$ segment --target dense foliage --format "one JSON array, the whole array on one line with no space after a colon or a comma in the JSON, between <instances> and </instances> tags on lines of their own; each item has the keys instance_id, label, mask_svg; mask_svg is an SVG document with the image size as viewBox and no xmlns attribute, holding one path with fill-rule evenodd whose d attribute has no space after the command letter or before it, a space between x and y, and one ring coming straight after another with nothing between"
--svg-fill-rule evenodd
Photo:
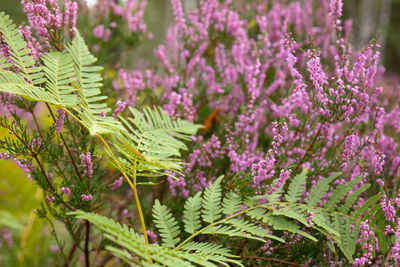
<instances>
[{"instance_id":1,"label":"dense foliage","mask_svg":"<svg viewBox=\"0 0 400 267\"><path fill-rule=\"evenodd\" d=\"M166 41L154 51L158 62L147 69L130 69L128 54L144 39L153 37L143 20L146 0L101 0L91 7L79 1L22 0L29 24L16 27L7 15L0 11L0 125L4 130L0 144L0 159L13 161L39 189L43 201L33 213L51 228L51 236L43 236L52 246L26 246L29 232L19 230L25 224L32 228L34 217L22 218L11 212L1 211L0 264L37 266L45 264L72 266L79 265L92 266L119 265L214 266L304 265L333 266L396 265L400 264L399 169L400 96L395 79L387 77L379 63L379 40L373 40L358 52L351 45L351 21L342 21L342 0L268 1L235 1L199 0L195 8L184 11L180 0L171 0L175 22L168 31Z\"/></svg>"}]
</instances>

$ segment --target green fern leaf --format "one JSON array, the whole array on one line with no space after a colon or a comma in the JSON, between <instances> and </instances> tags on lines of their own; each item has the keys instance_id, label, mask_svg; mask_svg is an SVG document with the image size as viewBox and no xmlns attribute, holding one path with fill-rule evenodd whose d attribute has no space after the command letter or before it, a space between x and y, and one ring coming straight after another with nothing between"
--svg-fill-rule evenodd
<instances>
[{"instance_id":1,"label":"green fern leaf","mask_svg":"<svg viewBox=\"0 0 400 267\"><path fill-rule=\"evenodd\" d=\"M308 227L310 226L308 222L307 223L306 211L306 207L304 206L288 205L284 207L276 210L274 210L272 214L276 216L282 216L294 219L300 222L306 226Z\"/></svg>"},{"instance_id":2,"label":"green fern leaf","mask_svg":"<svg viewBox=\"0 0 400 267\"><path fill-rule=\"evenodd\" d=\"M201 242L193 242L195 241L187 243L182 247L183 250L188 251L195 251L196 253L209 254L216 254L232 258L239 258L239 256L231 254L229 249L225 248L218 244L209 243Z\"/></svg>"},{"instance_id":3,"label":"green fern leaf","mask_svg":"<svg viewBox=\"0 0 400 267\"><path fill-rule=\"evenodd\" d=\"M80 116L81 123L85 125L88 128L91 135L115 133L120 129L122 129L121 122L110 116L102 116L111 110L107 106L105 102L99 102L108 98L101 95L102 78L99 72L102 70L102 67L91 65L98 60L90 53L88 48L83 39L77 31L75 38L70 45L66 47L73 60L76 79L76 84L78 88L80 103L75 109Z\"/></svg>"},{"instance_id":4,"label":"green fern leaf","mask_svg":"<svg viewBox=\"0 0 400 267\"><path fill-rule=\"evenodd\" d=\"M263 217L263 222L266 223L272 227L273 229L278 230L288 231L294 233L299 234L313 241L317 242L318 240L314 237L307 233L301 230L299 226L292 222L280 217L269 215L268 214Z\"/></svg>"},{"instance_id":5,"label":"green fern leaf","mask_svg":"<svg viewBox=\"0 0 400 267\"><path fill-rule=\"evenodd\" d=\"M204 221L209 223L213 223L221 218L221 188L220 183L223 177L224 176L220 176L216 181L207 188L205 189L202 200L203 213L202 217Z\"/></svg>"},{"instance_id":6,"label":"green fern leaf","mask_svg":"<svg viewBox=\"0 0 400 267\"><path fill-rule=\"evenodd\" d=\"M234 218L229 220L226 223L233 226L236 229L243 232L246 232L255 236L263 237L269 239L271 239L284 243L286 242L282 239L271 234L266 230L261 227L257 226L252 223L246 221L246 220L242 218L238 219Z\"/></svg>"},{"instance_id":7,"label":"green fern leaf","mask_svg":"<svg viewBox=\"0 0 400 267\"><path fill-rule=\"evenodd\" d=\"M300 174L295 176L289 186L287 194L286 193L285 198L288 202L292 202L292 203L296 202L302 198L302 194L303 194L307 178L308 169L304 169Z\"/></svg>"},{"instance_id":8,"label":"green fern leaf","mask_svg":"<svg viewBox=\"0 0 400 267\"><path fill-rule=\"evenodd\" d=\"M55 101L52 102L53 104L66 107L75 107L79 102L78 96L74 92L78 91L71 85L76 79L71 56L67 53L57 52L53 52L45 55L43 58L44 67L43 68L45 75L47 79L46 86L47 91L52 95Z\"/></svg>"},{"instance_id":9,"label":"green fern leaf","mask_svg":"<svg viewBox=\"0 0 400 267\"><path fill-rule=\"evenodd\" d=\"M195 196L191 197L185 202L184 209L184 225L185 231L191 234L195 233L201 226L200 216L201 202L201 192L198 192Z\"/></svg>"},{"instance_id":10,"label":"green fern leaf","mask_svg":"<svg viewBox=\"0 0 400 267\"><path fill-rule=\"evenodd\" d=\"M358 176L346 184L342 184L336 187L329 199L325 205L326 209L334 210L341 201L344 200L349 191L358 183L362 180L363 176Z\"/></svg>"},{"instance_id":11,"label":"green fern leaf","mask_svg":"<svg viewBox=\"0 0 400 267\"><path fill-rule=\"evenodd\" d=\"M203 234L218 235L225 235L233 237L238 237L252 239L257 240L262 242L266 242L265 240L251 235L244 232L235 228L235 227L220 225L216 226L213 226L203 231Z\"/></svg>"},{"instance_id":12,"label":"green fern leaf","mask_svg":"<svg viewBox=\"0 0 400 267\"><path fill-rule=\"evenodd\" d=\"M239 211L242 204L242 200L241 196L233 192L229 192L225 197L222 204L223 209L222 210L225 215L229 215L229 216Z\"/></svg>"},{"instance_id":13,"label":"green fern leaf","mask_svg":"<svg viewBox=\"0 0 400 267\"><path fill-rule=\"evenodd\" d=\"M18 75L27 81L27 83L31 85L35 85L40 84L46 80L42 79L43 75L40 67L32 67L36 64L33 58L30 54L30 49L26 49L27 43L23 39L21 34L16 26L9 17L4 12L0 12L0 32L3 39L5 43L9 46L10 60L12 61L12 65L19 70ZM5 64L2 68L11 66L9 64Z\"/></svg>"},{"instance_id":14,"label":"green fern leaf","mask_svg":"<svg viewBox=\"0 0 400 267\"><path fill-rule=\"evenodd\" d=\"M180 229L177 222L170 212L169 212L167 207L160 204L160 202L156 199L153 209L153 214L154 222L159 231L162 238L163 246L168 247L174 247L179 242L180 238L178 237L180 233Z\"/></svg>"},{"instance_id":15,"label":"green fern leaf","mask_svg":"<svg viewBox=\"0 0 400 267\"><path fill-rule=\"evenodd\" d=\"M326 194L328 191L330 187L330 183L339 177L342 174L339 172L332 175L327 178L324 178L317 183L311 190L310 193L305 201L308 205L316 206L319 202Z\"/></svg>"},{"instance_id":16,"label":"green fern leaf","mask_svg":"<svg viewBox=\"0 0 400 267\"><path fill-rule=\"evenodd\" d=\"M186 149L186 145L178 139L182 139L186 140L199 129L200 126L181 120L173 121L162 109L158 108L151 109L147 108L142 113L135 109L129 108L133 116L127 120L120 118L126 128L113 138L113 143L126 160L119 163L129 174L132 164L137 165L138 176L148 176L149 171L155 176L162 176L166 174L162 171L166 169L179 172L182 168L182 163L180 159L180 150Z\"/></svg>"},{"instance_id":17,"label":"green fern leaf","mask_svg":"<svg viewBox=\"0 0 400 267\"><path fill-rule=\"evenodd\" d=\"M369 184L365 184L353 192L352 193L352 194L347 197L345 201L345 204L339 207L338 211L346 214L348 213L350 209L355 203L358 199L359 195L368 189L371 185Z\"/></svg>"}]
</instances>

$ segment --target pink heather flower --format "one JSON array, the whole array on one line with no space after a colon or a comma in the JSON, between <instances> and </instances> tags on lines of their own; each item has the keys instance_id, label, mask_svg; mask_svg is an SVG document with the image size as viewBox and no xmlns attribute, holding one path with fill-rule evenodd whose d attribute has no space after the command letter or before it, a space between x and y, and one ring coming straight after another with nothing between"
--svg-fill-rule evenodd
<instances>
[{"instance_id":1,"label":"pink heather flower","mask_svg":"<svg viewBox=\"0 0 400 267\"><path fill-rule=\"evenodd\" d=\"M61 12L59 7L55 1L39 0L32 1L28 0L22 0L21 2L24 6L23 10L25 14L26 13L30 26L37 31L38 35L45 37L50 37L49 29L60 29L62 25L63 20Z\"/></svg>"},{"instance_id":2,"label":"pink heather flower","mask_svg":"<svg viewBox=\"0 0 400 267\"><path fill-rule=\"evenodd\" d=\"M95 37L99 39L103 38L104 34L104 24L103 26L102 24L97 26L93 29L93 33Z\"/></svg>"},{"instance_id":3,"label":"pink heather flower","mask_svg":"<svg viewBox=\"0 0 400 267\"><path fill-rule=\"evenodd\" d=\"M340 26L341 22L340 18L342 17L343 8L343 4L342 0L331 0L330 3L330 10L329 15L333 23L333 28L339 31L342 30L342 27Z\"/></svg>"},{"instance_id":4,"label":"pink heather flower","mask_svg":"<svg viewBox=\"0 0 400 267\"><path fill-rule=\"evenodd\" d=\"M381 200L380 203L381 207L385 214L385 216L388 222L389 221L393 222L395 221L396 211L396 210L392 204L390 200L389 201L386 199L386 195L384 195Z\"/></svg>"},{"instance_id":5,"label":"pink heather flower","mask_svg":"<svg viewBox=\"0 0 400 267\"><path fill-rule=\"evenodd\" d=\"M172 7L173 9L173 13L175 17L175 22L178 27L184 27L185 25L185 20L182 5L181 0L171 0Z\"/></svg>"},{"instance_id":6,"label":"pink heather flower","mask_svg":"<svg viewBox=\"0 0 400 267\"><path fill-rule=\"evenodd\" d=\"M55 198L54 196L50 197L47 195L46 195L45 199L49 202L54 202Z\"/></svg>"},{"instance_id":7,"label":"pink heather flower","mask_svg":"<svg viewBox=\"0 0 400 267\"><path fill-rule=\"evenodd\" d=\"M65 2L65 8L63 24L65 24L63 26L69 29L71 33L74 33L74 28L76 24L77 15L78 5L75 1L67 1L69 2Z\"/></svg>"},{"instance_id":8,"label":"pink heather flower","mask_svg":"<svg viewBox=\"0 0 400 267\"><path fill-rule=\"evenodd\" d=\"M7 228L2 228L1 231L2 238L6 241L8 247L12 248L14 243L13 241L12 234Z\"/></svg>"},{"instance_id":9,"label":"pink heather flower","mask_svg":"<svg viewBox=\"0 0 400 267\"><path fill-rule=\"evenodd\" d=\"M92 200L93 198L94 197L90 194L87 195L83 194L82 193L81 198L82 200L87 202L88 201Z\"/></svg>"},{"instance_id":10,"label":"pink heather flower","mask_svg":"<svg viewBox=\"0 0 400 267\"><path fill-rule=\"evenodd\" d=\"M149 230L146 231L146 232L148 236L153 244L158 244L157 239L158 241L158 237L157 234L156 234L153 232Z\"/></svg>"},{"instance_id":11,"label":"pink heather flower","mask_svg":"<svg viewBox=\"0 0 400 267\"><path fill-rule=\"evenodd\" d=\"M342 155L342 158L344 162L350 161L357 151L360 144L360 141L358 135L352 134L345 138L345 148Z\"/></svg>"},{"instance_id":12,"label":"pink heather flower","mask_svg":"<svg viewBox=\"0 0 400 267\"><path fill-rule=\"evenodd\" d=\"M66 113L63 109L57 109L57 112L59 115L55 122L54 126L56 130L56 133L60 134L63 128L64 122L65 117Z\"/></svg>"},{"instance_id":13,"label":"pink heather flower","mask_svg":"<svg viewBox=\"0 0 400 267\"><path fill-rule=\"evenodd\" d=\"M120 177L114 181L113 186L112 184L111 190L113 190L113 191L119 188L122 184L123 180L123 176Z\"/></svg>"},{"instance_id":14,"label":"pink heather flower","mask_svg":"<svg viewBox=\"0 0 400 267\"><path fill-rule=\"evenodd\" d=\"M5 152L3 153L0 152L0 159L8 160L12 160L24 173L28 174L28 178L32 181L32 176L30 176L30 173L34 170L34 166L30 163L23 159L21 160L15 157L10 156L9 154Z\"/></svg>"},{"instance_id":15,"label":"pink heather flower","mask_svg":"<svg viewBox=\"0 0 400 267\"><path fill-rule=\"evenodd\" d=\"M262 181L270 179L275 175L275 170L273 170L276 160L272 153L268 153L265 158L261 160L257 163L253 163L252 166L252 171L254 176L253 181L253 186L259 186Z\"/></svg>"},{"instance_id":16,"label":"pink heather flower","mask_svg":"<svg viewBox=\"0 0 400 267\"><path fill-rule=\"evenodd\" d=\"M312 220L314 216L314 213L313 212L309 212L309 214L307 211L307 223L311 226L309 227L313 227L314 224Z\"/></svg>"},{"instance_id":17,"label":"pink heather flower","mask_svg":"<svg viewBox=\"0 0 400 267\"><path fill-rule=\"evenodd\" d=\"M114 111L113 115L112 116L116 118L119 114L119 113L123 112L125 108L127 103L126 102L121 100L120 98L117 102L117 106L118 106Z\"/></svg>"},{"instance_id":18,"label":"pink heather flower","mask_svg":"<svg viewBox=\"0 0 400 267\"><path fill-rule=\"evenodd\" d=\"M61 191L66 195L70 195L71 193L71 192L70 188L66 187L61 187Z\"/></svg>"},{"instance_id":19,"label":"pink heather flower","mask_svg":"<svg viewBox=\"0 0 400 267\"><path fill-rule=\"evenodd\" d=\"M80 156L81 160L81 164L85 169L82 175L83 177L87 175L89 179L90 178L91 178L93 174L93 164L91 158L91 154L90 152L86 152L86 154L81 154Z\"/></svg>"},{"instance_id":20,"label":"pink heather flower","mask_svg":"<svg viewBox=\"0 0 400 267\"><path fill-rule=\"evenodd\" d=\"M396 230L395 235L397 239L395 243L392 247L391 252L391 259L393 259L396 267L397 266L400 264L400 218L397 218L397 226Z\"/></svg>"}]
</instances>

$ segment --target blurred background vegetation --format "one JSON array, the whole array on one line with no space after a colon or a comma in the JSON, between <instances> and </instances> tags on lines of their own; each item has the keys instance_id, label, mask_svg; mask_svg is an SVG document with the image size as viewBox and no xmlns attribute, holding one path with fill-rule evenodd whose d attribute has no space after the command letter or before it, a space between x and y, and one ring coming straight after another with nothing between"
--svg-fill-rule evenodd
<instances>
[{"instance_id":1,"label":"blurred background vegetation","mask_svg":"<svg viewBox=\"0 0 400 267\"><path fill-rule=\"evenodd\" d=\"M34 262L41 258L37 253L48 253L55 241L45 236L51 236L51 229L42 228L49 223L37 219L33 212L40 205L41 193L34 183L28 182L26 175L15 166L14 162L0 161L0 219L0 227L5 226L14 234L19 237L20 249L16 256L0 250L0 254L17 260L16 264L23 262L33 266L41 265L46 263ZM381 33L379 41L382 46L382 63L389 73L400 74L400 0L345 0L345 17L352 18L353 22L352 42L355 47L360 48ZM128 65L143 69L154 63L155 59L153 52L157 45L163 42L168 28L172 24L173 16L169 0L148 0L145 17L148 28L155 36L152 40L145 39L129 56ZM10 15L17 24L25 22L26 18L22 11L22 6L19 0L0 0L0 10ZM183 0L184 8L188 10L195 5L196 0ZM8 133L0 131L2 136Z\"/></svg>"}]
</instances>

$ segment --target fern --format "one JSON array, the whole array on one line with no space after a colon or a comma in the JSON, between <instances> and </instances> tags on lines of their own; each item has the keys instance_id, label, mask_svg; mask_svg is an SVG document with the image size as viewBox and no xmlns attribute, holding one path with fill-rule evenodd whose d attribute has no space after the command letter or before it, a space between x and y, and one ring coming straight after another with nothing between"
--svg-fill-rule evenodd
<instances>
[{"instance_id":1,"label":"fern","mask_svg":"<svg viewBox=\"0 0 400 267\"><path fill-rule=\"evenodd\" d=\"M67 213L79 219L85 219L98 227L105 232L105 237L120 247L110 246L106 246L106 249L129 264L146 266L151 264L155 266L169 266L173 267L180 266L199 266L214 267L218 266L214 262L228 266L227 262L242 266L239 260L236 260L237 256L231 254L228 250L216 245L203 245L199 243L192 242L187 244L182 250L178 250L171 248L155 244L145 245L144 238L136 233L125 225L123 226L116 222L103 216L92 213L88 213L81 211Z\"/></svg>"},{"instance_id":2,"label":"fern","mask_svg":"<svg viewBox=\"0 0 400 267\"><path fill-rule=\"evenodd\" d=\"M225 197L222 204L223 210L222 210L225 215L232 215L237 212L240 211L240 208L242 204L242 200L241 196L233 192L229 192Z\"/></svg>"},{"instance_id":3,"label":"fern","mask_svg":"<svg viewBox=\"0 0 400 267\"><path fill-rule=\"evenodd\" d=\"M54 100L53 104L65 107L72 107L76 106L79 102L78 95L72 94L78 90L71 85L76 79L71 56L67 53L59 52L53 52L43 56L43 61L44 65L43 70L47 79L46 84L46 88L49 93L53 96Z\"/></svg>"},{"instance_id":4,"label":"fern","mask_svg":"<svg viewBox=\"0 0 400 267\"><path fill-rule=\"evenodd\" d=\"M101 115L111 111L103 101L108 98L101 95L102 78L99 72L102 70L102 67L91 65L98 60L89 52L88 48L80 34L77 31L75 39L66 47L71 56L75 72L76 80L76 84L78 88L80 102L79 106L75 107L75 111L79 114L81 123L85 125L88 128L91 135L110 133L115 133L118 129L122 129L121 123L113 117Z\"/></svg>"},{"instance_id":5,"label":"fern","mask_svg":"<svg viewBox=\"0 0 400 267\"><path fill-rule=\"evenodd\" d=\"M142 113L135 109L129 108L133 117L126 120L120 117L125 127L119 134L113 136L113 144L122 156L118 160L124 171L132 175L143 176L160 176L165 175L164 169L175 171L180 171L182 163L179 158L180 154L180 150L186 149L186 145L178 139L188 140L192 134L196 133L201 126L179 119L174 121L161 108L146 108ZM132 165L137 166L132 174Z\"/></svg>"},{"instance_id":6,"label":"fern","mask_svg":"<svg viewBox=\"0 0 400 267\"><path fill-rule=\"evenodd\" d=\"M220 205L221 201L221 188L220 183L223 177L224 176L221 176L212 184L205 190L202 201L203 212L203 216L202 217L205 222L212 223L220 218L221 218L221 210L222 210Z\"/></svg>"},{"instance_id":7,"label":"fern","mask_svg":"<svg viewBox=\"0 0 400 267\"><path fill-rule=\"evenodd\" d=\"M201 192L199 192L194 196L189 198L186 202L184 206L184 219L185 231L190 234L192 234L200 228L201 228L200 214L201 204Z\"/></svg>"},{"instance_id":8,"label":"fern","mask_svg":"<svg viewBox=\"0 0 400 267\"><path fill-rule=\"evenodd\" d=\"M151 245L141 250L137 251L133 248L138 244L120 237L121 229L113 234L110 227L97 223L103 230L107 232L106 237L127 250L145 260L151 259L158 263L168 266L192 266L193 263L204 266L215 266L213 262L227 266L231 263L241 265L240 261L226 249L220 245L212 243L194 241L195 237L211 235L215 237L224 236L243 238L264 242L268 239L284 243L284 240L276 236L273 231L285 231L303 236L315 242L318 240L303 228L310 227L308 215L310 212L314 213L312 220L314 224L313 229L331 238L351 263L359 233L359 220L355 215L361 216L369 211L379 198L375 197L354 211L350 211L356 197L348 194L360 179L353 180L344 185L339 185L330 196L326 195L330 183L341 175L336 173L325 179L321 179L310 192L305 202L299 202L300 189L304 188L308 170L304 170L300 175L296 175L289 186L285 199L297 199L293 202L280 202L259 204L257 197L243 200L234 192L228 193L222 201L221 177L203 191L189 198L184 205L184 218L182 223L186 232L190 235L185 240L180 242L180 225L168 210L168 206L162 205L157 199L153 207L153 214L155 226L159 231L162 241L162 246ZM135 261L124 250L107 248L117 256L128 262ZM355 191L354 195L358 196L367 189L369 185L364 185ZM326 208L333 203L343 203L332 208ZM381 235L377 237L384 244L386 238ZM278 200L283 193L278 193L273 197ZM89 220L97 215L83 216ZM132 238L139 237L129 232ZM334 250L333 243L327 243ZM377 220L379 226L385 224ZM241 209L243 204L248 206ZM323 204L323 199L328 200ZM114 223L114 228L119 224Z\"/></svg>"},{"instance_id":9,"label":"fern","mask_svg":"<svg viewBox=\"0 0 400 267\"><path fill-rule=\"evenodd\" d=\"M307 178L307 171L305 168L299 175L295 176L288 189L288 191L286 195L285 194L285 199L289 202L295 202L301 199L303 193Z\"/></svg>"},{"instance_id":10,"label":"fern","mask_svg":"<svg viewBox=\"0 0 400 267\"><path fill-rule=\"evenodd\" d=\"M37 101L52 102L53 100L42 87L38 86L45 81L40 67L34 66L35 62L33 58L30 54L30 49L25 48L27 44L23 39L17 28L10 18L4 12L0 12L0 33L5 43L8 45L10 57L8 58L9 62L4 58L0 57L0 90L3 92L12 93L23 97L27 99ZM15 71L5 70L11 67L15 68Z\"/></svg>"},{"instance_id":11,"label":"fern","mask_svg":"<svg viewBox=\"0 0 400 267\"><path fill-rule=\"evenodd\" d=\"M178 236L180 233L180 229L177 222L170 212L169 212L167 207L161 205L159 201L156 199L153 209L153 214L154 220L156 227L160 230L160 234L162 238L163 244L166 247L174 247L180 240Z\"/></svg>"}]
</instances>

